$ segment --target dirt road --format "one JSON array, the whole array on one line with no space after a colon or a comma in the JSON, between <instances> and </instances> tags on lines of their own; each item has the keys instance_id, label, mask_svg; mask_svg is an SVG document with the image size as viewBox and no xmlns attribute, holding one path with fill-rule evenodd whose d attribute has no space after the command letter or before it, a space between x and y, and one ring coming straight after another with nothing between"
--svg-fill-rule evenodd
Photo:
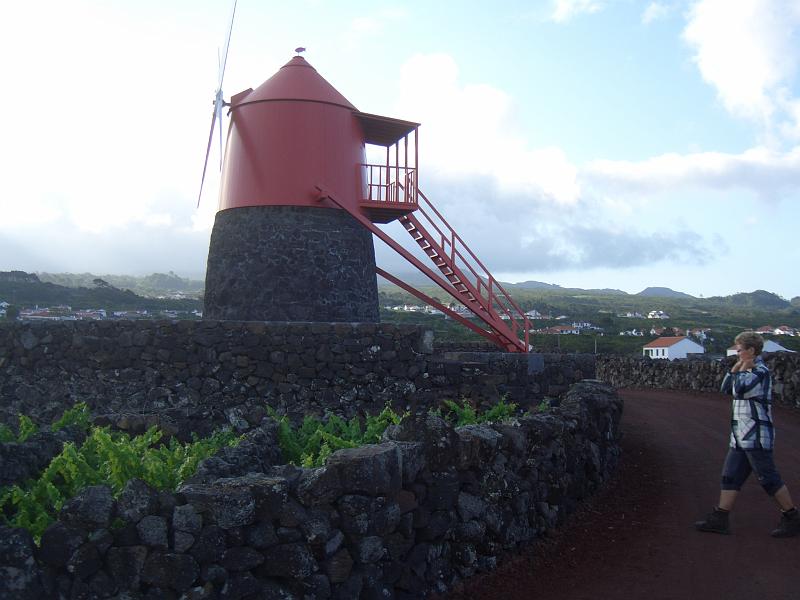
<instances>
[{"instance_id":1,"label":"dirt road","mask_svg":"<svg viewBox=\"0 0 800 600\"><path fill-rule=\"evenodd\" d=\"M554 538L543 541L534 552L506 561L493 573L473 579L464 589L452 592L450 599L561 600L675 600L800 600L800 538L774 539L769 534L780 518L777 507L751 476L741 493L731 518L732 536L697 533L691 524L708 512L717 500L719 475L728 442L729 399L723 395L641 390L621 390L625 403L623 419L623 464L611 486L575 514ZM796 502L800 504L800 412L776 406L776 463Z\"/></svg>"}]
</instances>

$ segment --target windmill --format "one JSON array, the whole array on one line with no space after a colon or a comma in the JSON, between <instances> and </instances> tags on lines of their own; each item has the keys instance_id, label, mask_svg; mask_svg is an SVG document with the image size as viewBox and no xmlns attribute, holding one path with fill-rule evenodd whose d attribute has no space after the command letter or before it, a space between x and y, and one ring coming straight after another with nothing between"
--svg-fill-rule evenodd
<instances>
[{"instance_id":1,"label":"windmill","mask_svg":"<svg viewBox=\"0 0 800 600\"><path fill-rule=\"evenodd\" d=\"M205 178L207 171L208 161L212 144L216 126L218 125L219 129L220 159L220 171L222 170L223 148L222 122L223 114L223 108L228 105L224 102L222 86L224 77L237 3L237 0L233 0L230 18L224 45L221 52L218 51L218 74L217 85L214 97L214 102L210 129L198 196L197 203L198 208L201 199Z\"/></svg>"},{"instance_id":2,"label":"windmill","mask_svg":"<svg viewBox=\"0 0 800 600\"><path fill-rule=\"evenodd\" d=\"M376 273L509 352L528 352L528 318L418 187L418 123L359 111L300 55L305 49L295 48L296 55L260 86L234 94L226 104L222 97L222 84L234 13L222 56L204 172L217 123L221 123L223 107L229 107L229 126L223 159L218 210L211 235L205 283L204 314L208 319L246 321L379 322ZM373 236L383 241L462 305L460 310L452 309L380 268L375 263ZM377 226L397 220L432 264L426 264ZM366 146L381 148L386 157L380 164L367 164Z\"/></svg>"}]
</instances>

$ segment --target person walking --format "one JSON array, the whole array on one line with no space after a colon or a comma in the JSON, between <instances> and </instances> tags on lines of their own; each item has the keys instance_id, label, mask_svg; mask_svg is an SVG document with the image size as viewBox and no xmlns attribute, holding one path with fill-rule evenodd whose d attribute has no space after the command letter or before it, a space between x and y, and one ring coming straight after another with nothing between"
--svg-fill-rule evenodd
<instances>
[{"instance_id":1,"label":"person walking","mask_svg":"<svg viewBox=\"0 0 800 600\"><path fill-rule=\"evenodd\" d=\"M790 494L775 466L773 458L774 430L772 415L770 373L761 355L763 348L763 338L758 333L747 331L736 336L735 341L738 360L724 377L721 387L722 393L733 393L730 445L723 467L719 503L705 519L695 522L694 526L698 531L725 534L730 534L729 516L741 487L752 472L756 473L759 482L768 495L775 499L781 510L781 520L771 536L781 538L797 536L800 532L800 514L794 505Z\"/></svg>"}]
</instances>

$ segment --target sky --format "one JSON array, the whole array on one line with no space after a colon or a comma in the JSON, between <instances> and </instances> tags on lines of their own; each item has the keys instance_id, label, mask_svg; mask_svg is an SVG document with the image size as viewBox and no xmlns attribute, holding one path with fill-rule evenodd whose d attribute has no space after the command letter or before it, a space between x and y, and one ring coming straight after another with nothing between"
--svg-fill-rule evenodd
<instances>
[{"instance_id":1,"label":"sky","mask_svg":"<svg viewBox=\"0 0 800 600\"><path fill-rule=\"evenodd\" d=\"M420 187L499 281L533 280L579 288L616 288L633 294L649 286L663 286L702 297L765 289L789 299L800 294L800 0L660 0L418 1L238 0L223 88L225 98L266 81L303 46L306 60L361 111L420 122ZM0 270L137 275L169 271L202 279L219 190L219 147L215 144L199 209L196 205L218 73L218 50L224 43L232 3L228 0L47 0L3 4L0 9L1 111L5 120L0 137ZM377 264L399 274L409 269L376 238Z\"/></svg>"}]
</instances>

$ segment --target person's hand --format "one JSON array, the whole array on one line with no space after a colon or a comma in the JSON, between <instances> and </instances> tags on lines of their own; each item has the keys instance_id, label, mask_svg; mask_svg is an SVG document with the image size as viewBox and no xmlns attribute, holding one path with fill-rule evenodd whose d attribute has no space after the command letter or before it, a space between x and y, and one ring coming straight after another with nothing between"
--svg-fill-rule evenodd
<instances>
[{"instance_id":1,"label":"person's hand","mask_svg":"<svg viewBox=\"0 0 800 600\"><path fill-rule=\"evenodd\" d=\"M740 371L743 370L742 365L743 361L740 359L736 361L736 363L731 367L730 371L731 373L735 373Z\"/></svg>"}]
</instances>

